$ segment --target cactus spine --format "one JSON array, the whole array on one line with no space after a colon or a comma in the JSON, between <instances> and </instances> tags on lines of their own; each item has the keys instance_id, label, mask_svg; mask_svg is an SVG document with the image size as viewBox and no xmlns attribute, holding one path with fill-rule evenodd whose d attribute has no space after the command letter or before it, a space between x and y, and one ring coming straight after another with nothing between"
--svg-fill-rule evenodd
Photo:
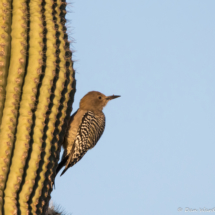
<instances>
[{"instance_id":1,"label":"cactus spine","mask_svg":"<svg viewBox=\"0 0 215 215\"><path fill-rule=\"evenodd\" d=\"M5 36L0 41L0 121L1 125L0 138L0 213L9 214L43 214L46 212L55 175L55 170L59 157L60 147L68 121L75 91L75 83L73 66L65 24L65 11L66 3L62 0L13 0L12 3L0 0L0 4L7 6L0 8L0 25L3 26ZM3 16L1 11L7 11ZM3 50L4 55L1 55L1 50ZM10 6L13 9L11 14ZM2 33L0 28L0 38Z\"/></svg>"}]
</instances>

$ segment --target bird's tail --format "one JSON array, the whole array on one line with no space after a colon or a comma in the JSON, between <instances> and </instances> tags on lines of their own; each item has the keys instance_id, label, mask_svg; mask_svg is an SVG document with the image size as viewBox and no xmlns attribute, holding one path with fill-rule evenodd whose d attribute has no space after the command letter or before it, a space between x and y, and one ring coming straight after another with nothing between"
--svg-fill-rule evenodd
<instances>
[{"instance_id":1,"label":"bird's tail","mask_svg":"<svg viewBox=\"0 0 215 215\"><path fill-rule=\"evenodd\" d=\"M55 177L56 179L56 177L58 173L62 168L64 165L65 167L66 162L68 158L69 157L65 157L58 165L56 169L56 173ZM55 189L55 178L53 184L53 185ZM61 176L63 174L62 172Z\"/></svg>"},{"instance_id":2,"label":"bird's tail","mask_svg":"<svg viewBox=\"0 0 215 215\"><path fill-rule=\"evenodd\" d=\"M62 176L68 169L68 167L65 167L65 168L61 174L60 176Z\"/></svg>"},{"instance_id":3,"label":"bird's tail","mask_svg":"<svg viewBox=\"0 0 215 215\"><path fill-rule=\"evenodd\" d=\"M58 165L56 171L56 176L54 177L56 177L58 173L63 167L63 165L64 167L67 161L68 157L65 157ZM61 176L63 174L62 172Z\"/></svg>"}]
</instances>

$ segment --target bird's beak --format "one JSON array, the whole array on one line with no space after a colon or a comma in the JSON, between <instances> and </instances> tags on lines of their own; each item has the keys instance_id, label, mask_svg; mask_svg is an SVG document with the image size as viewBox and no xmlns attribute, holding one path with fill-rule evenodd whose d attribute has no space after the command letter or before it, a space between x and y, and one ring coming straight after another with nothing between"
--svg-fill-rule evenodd
<instances>
[{"instance_id":1,"label":"bird's beak","mask_svg":"<svg viewBox=\"0 0 215 215\"><path fill-rule=\"evenodd\" d=\"M106 99L109 100L110 100L120 97L119 95L114 95L112 96L107 96Z\"/></svg>"}]
</instances>

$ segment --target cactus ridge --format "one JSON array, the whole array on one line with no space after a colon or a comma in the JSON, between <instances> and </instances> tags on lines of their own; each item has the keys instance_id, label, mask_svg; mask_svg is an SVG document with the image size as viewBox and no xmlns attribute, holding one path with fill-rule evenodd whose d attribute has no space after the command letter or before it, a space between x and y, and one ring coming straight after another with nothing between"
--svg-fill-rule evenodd
<instances>
[{"instance_id":1,"label":"cactus ridge","mask_svg":"<svg viewBox=\"0 0 215 215\"><path fill-rule=\"evenodd\" d=\"M68 77L66 82L67 88L67 92L65 95L65 101L66 105L59 107L62 111L61 112L62 115L65 120L61 120L59 125L58 125L60 133L58 137L59 137L58 141L53 144L53 149L55 152L52 156L51 170L55 170L49 172L49 176L47 178L46 183L43 189L42 195L41 195L40 199L47 199L46 195L48 195L48 199L50 199L50 194L52 190L52 183L55 177L55 172L57 164L58 159L59 161L60 146L63 140L64 134L65 136L66 129L71 111L72 104L74 96L75 82L74 76L73 63L70 56L70 58L65 58L66 60L65 65L67 69L67 73L69 77ZM72 55L71 51L68 52L69 48L69 44L67 40L68 36L64 30L64 36L63 36L65 44L65 51L66 49L65 55L69 55L72 56ZM40 207L43 211L47 210L48 205L48 201L46 201L46 205ZM65 10L66 3L65 5L64 3L64 7L61 7L59 14L64 14L65 17L65 14L66 13L62 13L61 10ZM62 20L60 22L65 31L66 27L62 24ZM57 0L58 4L59 4L60 0ZM64 18L63 16L62 18L61 16L61 20ZM73 73L70 72L72 69Z\"/></svg>"},{"instance_id":2,"label":"cactus ridge","mask_svg":"<svg viewBox=\"0 0 215 215\"><path fill-rule=\"evenodd\" d=\"M40 204L38 206L41 211L42 209L44 213L47 208L47 203L49 202L44 200L48 198L46 197L49 196L48 200L49 198L50 200L50 194L52 190L53 182L55 175L55 171L53 171L53 169L57 164L57 162L59 158L59 148L61 142L59 136L62 129L62 128L63 127L58 125L62 124L59 117L63 114L61 112L65 106L66 109L69 105L62 105L66 103L64 102L63 104L63 100L64 101L68 102L68 99L65 98L66 93L69 95L71 88L69 87L68 86L71 81L71 84L74 78L70 76L72 68L72 62L70 57L70 62L69 66L71 67L66 67L66 72L66 76L64 76L64 86L61 93L61 97L58 109L58 119L55 124L56 127L54 133L56 132L56 138L53 138L51 145L51 149L52 153L50 154L49 161L50 161L49 166L46 173L45 173L47 176L44 182L43 191L42 189L42 194L39 200ZM65 31L61 37L59 33L59 40L60 38L62 44L64 44L64 47L60 47L60 54L63 55L60 59L64 59L67 51L68 42L64 41L64 37ZM58 19L55 19L56 23L59 27L63 28L61 20L57 18ZM63 68L67 65L67 61L65 61L61 60L60 67ZM55 5L60 4L60 1L54 1ZM54 12L56 13L59 15L61 11L58 10ZM70 112L69 115L71 113L71 109L70 108ZM43 204L43 201L45 201L45 204Z\"/></svg>"},{"instance_id":3,"label":"cactus ridge","mask_svg":"<svg viewBox=\"0 0 215 215\"><path fill-rule=\"evenodd\" d=\"M0 149L0 157L3 158L0 162L1 170L0 168L1 182L1 199L3 196L3 192L8 175L11 158L13 152L15 137L17 123L18 111L18 105L13 105L20 102L21 90L23 83L25 73L26 57L25 55L26 47L24 46L27 35L27 31L25 27L27 18L25 13L26 8L26 4L23 0L19 1L15 0L13 2L13 16L10 15L12 22L10 35L11 39L7 47L11 47L11 52L9 61L2 63L4 64L9 63L9 69L7 68L8 75L7 76L7 85L3 87L6 88L6 92L5 98L4 107L1 120ZM1 200L0 206L1 211L3 205ZM2 162L2 160L6 160L9 162ZM16 195L12 193L14 199ZM5 196L5 201L7 198ZM5 76L6 79L6 73Z\"/></svg>"},{"instance_id":4,"label":"cactus ridge","mask_svg":"<svg viewBox=\"0 0 215 215\"><path fill-rule=\"evenodd\" d=\"M21 178L18 184L12 179L18 174L13 170L9 175L5 192L9 198L11 193L16 193L16 198L14 198L14 208L17 204L19 207L18 200L19 194L21 187L24 182L24 178L26 174L26 160L28 161L29 157L32 147L32 137L33 132L32 128L34 127L35 123L35 117L34 113L37 105L36 102L39 88L40 88L38 79L41 79L40 74L37 70L41 70L41 64L43 56L37 54L38 52L41 53L43 46L42 41L44 40L41 37L43 31L43 27L41 25L40 14L41 16L40 9L36 1L31 1L35 9L34 14L29 13L29 1L27 1L27 12L28 16L27 29L27 46L26 54L27 52L26 67L27 74L25 77L25 81L22 92L22 97L20 105L19 114L19 124L18 122L14 153L12 163L10 169L17 168L17 164L20 163L19 169L21 169L19 178ZM24 144L28 148L25 150L21 160L20 159L20 154L21 150L20 145ZM29 42L30 42L34 41L36 45L29 46ZM5 202L5 207L9 207L10 203ZM22 131L26 128L26 132ZM27 133L24 136L23 133ZM31 54L28 56L29 52ZM13 189L16 187L15 191ZM8 185L11 184L10 187ZM18 134L21 133L22 135Z\"/></svg>"},{"instance_id":5,"label":"cactus ridge","mask_svg":"<svg viewBox=\"0 0 215 215\"><path fill-rule=\"evenodd\" d=\"M10 6L11 8L11 2L9 1L3 1L1 0L0 3L0 125L1 125L3 110L5 98L5 91L6 81L8 70L9 63L10 49L10 38L11 26L11 11ZM1 130L1 126L0 128Z\"/></svg>"},{"instance_id":6,"label":"cactus ridge","mask_svg":"<svg viewBox=\"0 0 215 215\"><path fill-rule=\"evenodd\" d=\"M58 31L56 31L56 45L55 43L56 49L56 76L55 85L58 84L59 86L57 89L55 88L52 89L53 96L52 101L52 109L54 109L49 116L49 120L47 124L49 128L46 132L51 134L52 138L51 139L56 139L56 136L58 132L55 125L57 123L58 119L57 117L58 113L57 108L60 104L59 101L61 97L61 90L64 86L61 79L62 79L63 71L59 74L60 70L59 63L60 63L59 52L60 54L59 46L60 44L59 35ZM40 162L40 166L42 167L38 173L38 178L40 178L38 181L36 178L36 182L34 188L34 193L31 194L29 202L32 208L36 213L36 207L34 206L38 204L37 199L39 198L43 185L44 187L43 183L46 177L46 172L47 172L50 160L49 159L51 150L51 146L50 138L47 138L44 142L46 145L44 156L42 158ZM53 21L54 19L54 9L55 7L53 5L52 9ZM56 30L58 29L55 23L55 30ZM32 196L34 196L33 200Z\"/></svg>"},{"instance_id":7,"label":"cactus ridge","mask_svg":"<svg viewBox=\"0 0 215 215\"><path fill-rule=\"evenodd\" d=\"M27 170L26 180L34 181L30 184L24 184L20 193L20 204L29 203L29 199L36 181L36 177L41 169L41 165L43 165L43 161L44 153L41 149L46 147L45 140L46 142L47 137L46 133L48 129L49 116L51 112L50 111L53 105L52 103L53 99L53 91L55 87L56 81L56 76L52 75L55 68L55 47L52 46L53 41L55 40L53 28L49 28L53 30L48 30L47 26L51 25L51 17L47 16L50 10L45 3L44 6L45 10L43 10L45 19L44 23L46 27L47 32L46 43L47 48L46 57L46 67L44 67L44 72L45 74L42 81L40 90L42 91L39 95L39 101L36 112L35 111L36 116L35 127L34 126L33 146L31 156L29 163L29 167ZM23 202L23 196L27 196L26 200ZM39 128L42 122L43 128ZM39 131L39 139L37 134L36 135ZM44 110L44 102L46 107ZM34 174L32 174L32 170L34 170ZM40 150L37 149L39 145Z\"/></svg>"}]
</instances>

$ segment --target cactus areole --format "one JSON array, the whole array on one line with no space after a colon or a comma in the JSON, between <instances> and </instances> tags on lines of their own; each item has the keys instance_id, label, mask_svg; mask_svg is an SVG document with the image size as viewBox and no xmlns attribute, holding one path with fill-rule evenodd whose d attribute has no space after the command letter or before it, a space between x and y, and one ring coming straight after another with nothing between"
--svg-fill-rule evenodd
<instances>
[{"instance_id":1,"label":"cactus areole","mask_svg":"<svg viewBox=\"0 0 215 215\"><path fill-rule=\"evenodd\" d=\"M67 3L63 0L0 0L0 215L23 214L46 214L54 180L56 167L59 159L60 147L62 143L70 114L75 91L75 83L72 56L68 39L65 16Z\"/></svg>"}]
</instances>

